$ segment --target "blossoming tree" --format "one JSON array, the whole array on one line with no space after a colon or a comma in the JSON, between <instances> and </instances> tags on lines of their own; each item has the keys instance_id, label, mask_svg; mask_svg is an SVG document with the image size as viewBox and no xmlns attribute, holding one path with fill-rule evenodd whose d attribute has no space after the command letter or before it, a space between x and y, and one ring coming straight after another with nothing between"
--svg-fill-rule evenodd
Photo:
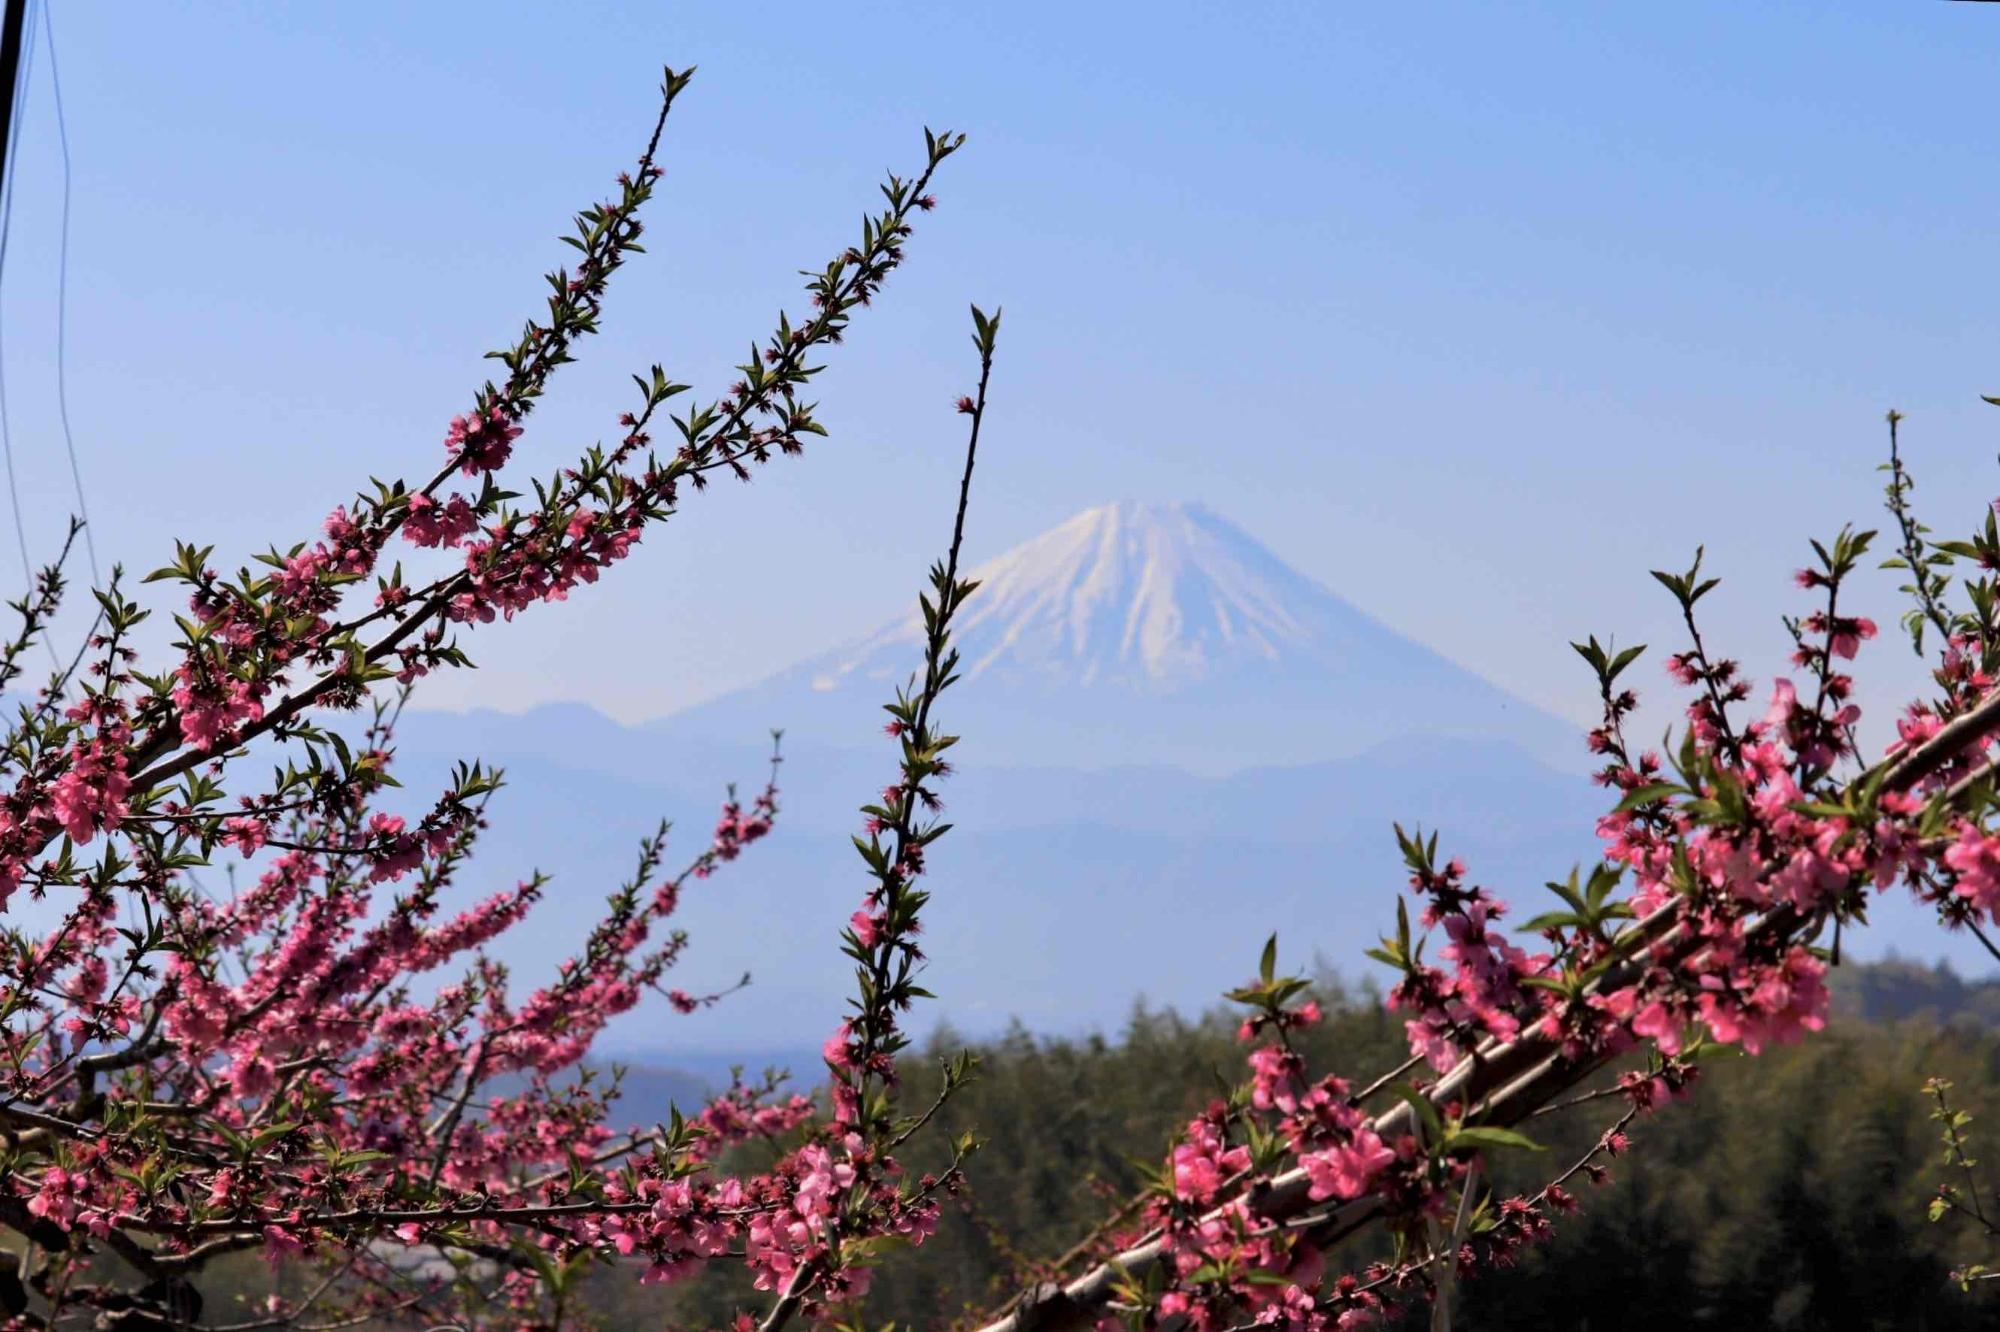
<instances>
[{"instance_id":1,"label":"blossoming tree","mask_svg":"<svg viewBox=\"0 0 2000 1332\"><path fill-rule=\"evenodd\" d=\"M482 947L525 917L545 886L539 877L454 914L442 906L476 846L496 774L466 764L414 819L388 812L398 714L427 676L465 666L470 638L594 581L722 473L742 479L825 433L804 394L823 354L898 267L935 172L963 140L932 133L913 177L891 177L855 243L809 278L810 308L780 320L721 397L697 402L659 366L643 372L614 437L516 493L501 482L549 380L598 326L609 281L638 246L664 124L689 75L669 70L651 141L612 197L577 216L574 260L449 430L421 482L373 483L331 512L320 535L225 576L193 545L151 576L184 601L170 660L143 670L132 637L148 613L113 576L84 649L17 702L0 761L0 909L45 902L56 923L0 937L0 1222L26 1241L0 1258L0 1307L18 1325L250 1329L397 1321L563 1327L579 1273L602 1262L665 1281L715 1263L745 1268L762 1296L739 1326L845 1320L887 1247L922 1244L976 1142L957 1141L943 1172L913 1176L897 1155L936 1111L898 1097L908 1011L922 998L924 869L952 745L938 707L956 677L952 622L973 589L958 563L1000 317L972 311L977 386L964 397L966 460L949 543L922 599L926 641L907 688L886 703L894 779L862 810L860 906L828 935L855 964L855 994L825 1044L823 1087L744 1084L657 1127L620 1128L613 1089L583 1063L603 1025L653 991L681 1012L721 999L664 987L686 940L668 927L681 893L750 849L780 817L776 771L753 799L730 794L707 844L675 860L665 828L649 836L579 952L526 994ZM1758 1049L1824 1022L1824 939L1863 921L1872 895L1899 883L1974 932L2000 908L2000 852L1987 750L2000 718L1995 519L1966 542L1935 542L1914 516L1892 425L1889 499L1912 602L1911 645L1936 651L1935 696L1912 704L1888 755L1862 760L1847 664L1877 630L1842 600L1873 534L1842 532L1801 575L1795 670L1754 718L1748 681L1701 638L1702 567L1656 576L1679 602L1690 638L1668 667L1693 696L1677 748L1667 757L1631 745L1626 673L1643 651L1579 644L1602 696L1603 862L1554 885L1555 908L1503 935L1504 905L1428 834L1398 830L1417 901L1375 955L1400 974L1389 1000L1406 1018L1412 1058L1366 1085L1305 1066L1290 1037L1318 1013L1272 947L1242 990L1248 1078L1190 1123L1148 1189L994 1316L993 1327L1356 1328L1424 1299L1448 1322L1455 1281L1540 1235L1640 1114L1686 1086L1709 1045ZM1605 1103L1609 1120L1596 1148L1523 1197L1494 1194L1486 1156L1535 1147L1519 1125L1537 1110ZM309 1289L232 1323L203 1308L198 1277L219 1256L257 1249L314 1273ZM59 559L16 607L19 631L0 649L0 688L18 686L66 591ZM768 1170L726 1169L725 1149L754 1135L779 1147ZM195 873L218 860L251 866L242 891L211 895ZM1364 1230L1387 1237L1389 1259L1355 1266L1340 1246ZM964 1058L946 1068L945 1097L973 1072Z\"/></svg>"}]
</instances>

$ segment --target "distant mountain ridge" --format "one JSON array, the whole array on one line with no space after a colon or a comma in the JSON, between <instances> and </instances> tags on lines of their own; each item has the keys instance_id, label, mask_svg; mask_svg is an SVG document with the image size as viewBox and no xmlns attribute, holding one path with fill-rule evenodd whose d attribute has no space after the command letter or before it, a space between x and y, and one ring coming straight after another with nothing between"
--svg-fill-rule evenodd
<instances>
[{"instance_id":1,"label":"distant mountain ridge","mask_svg":"<svg viewBox=\"0 0 2000 1332\"><path fill-rule=\"evenodd\" d=\"M1546 715L1382 624L1284 563L1240 529L1197 505L1116 505L1097 507L982 565L957 635L964 678L941 702L940 724L964 738L944 794L955 829L934 851L925 935L938 1002L925 1015L988 1036L1016 1017L1042 1033L1115 1028L1138 996L1195 1013L1242 979L1274 929L1288 955L1367 975L1363 951L1394 923L1394 897L1405 881L1389 823L1435 830L1478 880L1527 910L1545 884L1598 854L1594 828L1607 796L1581 776L1581 730ZM547 705L519 715L414 713L405 717L400 774L416 800L461 757L497 760L510 776L463 892L470 898L539 867L556 875L529 929L502 939L502 958L535 975L579 943L607 891L629 872L634 841L664 816L677 820L672 857L705 845L725 781L760 783L769 728L788 730L778 832L712 879L690 885L676 920L693 938L675 982L692 991L728 988L747 970L755 982L714 1009L682 1017L649 1005L616 1023L606 1046L717 1080L734 1054L817 1049L854 982L836 941L864 883L850 840L862 805L895 774L896 745L881 735L881 705L921 661L915 618L905 614L874 633L712 702L646 725L625 727L580 704ZM1946 946L1925 910L1887 895L1858 949L1912 948L1983 969L1961 939Z\"/></svg>"},{"instance_id":2,"label":"distant mountain ridge","mask_svg":"<svg viewBox=\"0 0 2000 1332\"><path fill-rule=\"evenodd\" d=\"M1511 743L1550 763L1575 771L1582 753L1580 728L1558 720L1395 631L1287 565L1245 531L1199 504L1122 502L1094 507L972 570L980 585L955 628L964 681L943 706L952 731L969 736L995 762L1102 768L1123 764L1163 764L1211 774L1268 764L1300 764L1350 756L1398 736L1422 734ZM922 625L914 608L870 635L656 724L661 734L709 739L757 734L776 724L815 742L855 744L879 723L879 706L920 661Z\"/></svg>"}]
</instances>

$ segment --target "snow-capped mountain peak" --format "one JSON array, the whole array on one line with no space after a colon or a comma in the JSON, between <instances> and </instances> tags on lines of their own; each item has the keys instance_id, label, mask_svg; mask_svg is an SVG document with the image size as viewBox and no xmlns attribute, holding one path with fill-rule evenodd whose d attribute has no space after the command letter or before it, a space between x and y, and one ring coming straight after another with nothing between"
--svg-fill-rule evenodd
<instances>
[{"instance_id":1,"label":"snow-capped mountain peak","mask_svg":"<svg viewBox=\"0 0 2000 1332\"><path fill-rule=\"evenodd\" d=\"M1106 685L1167 693L1229 671L1234 666L1320 659L1364 621L1357 611L1281 563L1246 533L1197 503L1126 501L1093 507L970 572L980 586L960 615L956 635L968 681L999 673L1085 686ZM922 638L921 618L914 612L821 664L812 686L826 691L853 679L906 674Z\"/></svg>"},{"instance_id":2,"label":"snow-capped mountain peak","mask_svg":"<svg viewBox=\"0 0 2000 1332\"><path fill-rule=\"evenodd\" d=\"M1515 743L1544 756L1568 758L1579 752L1577 732L1389 627L1278 559L1248 533L1199 504L1122 502L1091 508L968 572L980 584L953 624L962 682L943 705L952 729L975 738L981 753L1003 762L1088 766L1160 762L1197 771L1229 771L1256 764L1313 762L1350 755L1395 737L1418 734ZM797 738L854 743L880 726L880 708L922 665L921 614L913 607L874 634L661 723L681 736L757 735L781 725Z\"/></svg>"}]
</instances>

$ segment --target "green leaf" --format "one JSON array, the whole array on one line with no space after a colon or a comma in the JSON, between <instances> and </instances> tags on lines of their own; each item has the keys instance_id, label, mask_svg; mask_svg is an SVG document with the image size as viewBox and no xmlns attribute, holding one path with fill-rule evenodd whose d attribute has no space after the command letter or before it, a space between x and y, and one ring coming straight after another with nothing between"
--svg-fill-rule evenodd
<instances>
[{"instance_id":1,"label":"green leaf","mask_svg":"<svg viewBox=\"0 0 2000 1332\"><path fill-rule=\"evenodd\" d=\"M1397 1088L1397 1096L1411 1107L1425 1131L1424 1137L1426 1142L1437 1142L1443 1135L1443 1125L1437 1108L1413 1084L1404 1083Z\"/></svg>"},{"instance_id":2,"label":"green leaf","mask_svg":"<svg viewBox=\"0 0 2000 1332\"><path fill-rule=\"evenodd\" d=\"M1664 799L1672 795L1686 792L1686 788L1672 783L1648 783L1635 788L1628 792L1615 808L1614 813L1623 813Z\"/></svg>"},{"instance_id":3,"label":"green leaf","mask_svg":"<svg viewBox=\"0 0 2000 1332\"><path fill-rule=\"evenodd\" d=\"M1515 1130L1494 1126L1471 1126L1460 1128L1451 1137L1449 1146L1454 1149L1468 1146L1476 1148L1510 1148L1540 1152L1548 1149Z\"/></svg>"},{"instance_id":4,"label":"green leaf","mask_svg":"<svg viewBox=\"0 0 2000 1332\"><path fill-rule=\"evenodd\" d=\"M886 1234L844 1241L841 1245L841 1257L853 1265L864 1266L870 1261L907 1246L909 1242L905 1237L895 1234Z\"/></svg>"}]
</instances>

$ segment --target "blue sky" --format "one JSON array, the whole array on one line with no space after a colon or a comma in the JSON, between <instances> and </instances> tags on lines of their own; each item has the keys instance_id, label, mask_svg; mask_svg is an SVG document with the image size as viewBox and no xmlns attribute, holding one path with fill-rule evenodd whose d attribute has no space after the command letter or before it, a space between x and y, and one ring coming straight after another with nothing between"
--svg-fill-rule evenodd
<instances>
[{"instance_id":1,"label":"blue sky","mask_svg":"<svg viewBox=\"0 0 2000 1332\"><path fill-rule=\"evenodd\" d=\"M1943 4L822 6L687 4L69 5L54 12L75 165L69 359L72 412L101 549L143 573L178 535L217 543L221 559L301 538L365 477L423 473L495 347L530 313L558 231L638 150L662 62L701 66L668 131L649 247L612 295L607 332L565 376L529 439L539 469L609 431L630 373L653 361L712 393L812 267L845 244L881 170L914 162L923 124L968 131L901 275L833 357L822 398L833 441L748 488L705 497L616 577L554 614L474 642L483 669L432 689L433 706L585 699L628 719L662 714L859 633L903 606L944 535L959 430L948 403L968 382L965 303L1005 304L1008 317L971 542L991 554L1105 498L1203 499L1350 600L1541 705L1587 717L1588 685L1564 643L1588 631L1676 646L1670 607L1644 574L1708 543L1716 638L1769 678L1805 537L1876 516L1883 409L1899 406L1935 527L1969 524L1996 491L2000 336L1989 228L2000 209L1992 93L2000 7ZM57 162L46 80L29 108L0 326L30 546L47 552L70 503L53 406ZM1879 704L1913 676L1878 646ZM1885 626L1897 612L1886 575L1872 585Z\"/></svg>"}]
</instances>

